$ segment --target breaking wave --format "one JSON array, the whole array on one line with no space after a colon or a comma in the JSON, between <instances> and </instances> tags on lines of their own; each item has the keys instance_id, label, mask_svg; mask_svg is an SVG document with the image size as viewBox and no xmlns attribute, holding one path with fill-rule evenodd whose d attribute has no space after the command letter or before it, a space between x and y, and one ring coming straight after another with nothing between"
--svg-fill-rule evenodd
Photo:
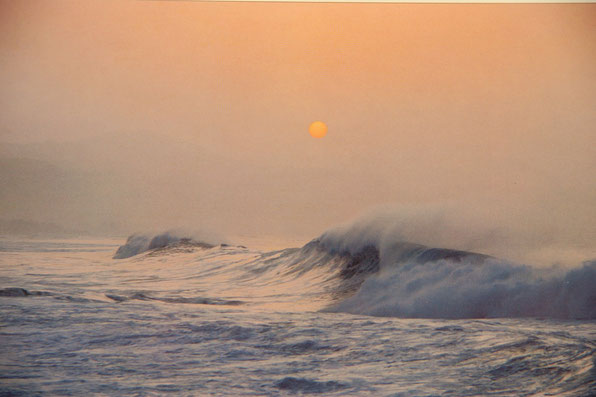
<instances>
[{"instance_id":1,"label":"breaking wave","mask_svg":"<svg viewBox=\"0 0 596 397\"><path fill-rule=\"evenodd\" d=\"M359 222L349 227L343 227L329 231L313 242L319 247L331 252L361 256L364 251L378 258L378 265L367 268L374 271L363 280L355 294L327 307L326 311L382 316L417 318L490 318L505 317L509 318L528 317L570 319L596 319L596 260L584 262L580 267L570 270L555 267L547 268L535 268L468 251L428 247L420 244L391 240L404 235L387 232L374 223Z\"/></svg>"},{"instance_id":2,"label":"breaking wave","mask_svg":"<svg viewBox=\"0 0 596 397\"><path fill-rule=\"evenodd\" d=\"M569 319L596 319L596 261L585 262L578 268L566 271L558 268L540 269L509 262L481 254L458 250L435 248L404 242L394 242L380 250L370 242L350 252L344 247L329 244L324 236L306 245L301 251L303 255L310 250L315 249L332 253L334 258L343 258L342 264L337 273L345 290L356 292L324 310L328 311L379 316L418 318L489 318L506 317L510 318L527 317Z\"/></svg>"},{"instance_id":3,"label":"breaking wave","mask_svg":"<svg viewBox=\"0 0 596 397\"><path fill-rule=\"evenodd\" d=\"M182 248L201 248L205 249L214 247L214 244L196 240L188 235L173 231L168 231L163 233L152 236L147 234L134 234L129 236L125 244L119 247L113 257L113 259L122 259L137 255L147 251L153 251L169 247L176 246Z\"/></svg>"},{"instance_id":4,"label":"breaking wave","mask_svg":"<svg viewBox=\"0 0 596 397\"><path fill-rule=\"evenodd\" d=\"M403 235L385 227L381 228L375 223L358 222L350 226L331 230L304 246L298 254L305 257L313 251L327 252L326 262L341 260L337 275L342 281L339 288L345 292L353 292L329 305L324 311L380 316L416 318L517 318L526 317L568 319L596 319L596 260L585 262L578 267L570 270L554 266L549 268L536 268L478 253L455 249L428 247L424 245L401 240ZM308 260L302 267L308 266Z\"/></svg>"}]
</instances>

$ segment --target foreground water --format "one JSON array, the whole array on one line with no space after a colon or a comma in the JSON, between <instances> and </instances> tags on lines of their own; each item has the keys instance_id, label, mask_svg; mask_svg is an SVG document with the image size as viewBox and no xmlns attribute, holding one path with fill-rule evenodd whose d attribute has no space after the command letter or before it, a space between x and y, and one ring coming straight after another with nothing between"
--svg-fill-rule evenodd
<instances>
[{"instance_id":1,"label":"foreground water","mask_svg":"<svg viewBox=\"0 0 596 397\"><path fill-rule=\"evenodd\" d=\"M368 260L375 256L341 257L296 249L267 252L236 246L196 247L184 245L146 252L120 260L111 259L120 241L0 241L0 395L268 395L293 394L427 396L497 395L501 396L546 395L592 396L596 394L596 322L592 319L487 318L483 319L422 319L364 316L331 310L358 295L360 284L372 270Z\"/></svg>"}]
</instances>

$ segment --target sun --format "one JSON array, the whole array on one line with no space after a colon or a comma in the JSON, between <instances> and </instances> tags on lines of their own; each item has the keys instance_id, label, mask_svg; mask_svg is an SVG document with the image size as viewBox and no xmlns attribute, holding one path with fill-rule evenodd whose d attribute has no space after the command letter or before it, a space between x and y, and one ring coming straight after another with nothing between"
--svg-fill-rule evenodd
<instances>
[{"instance_id":1,"label":"sun","mask_svg":"<svg viewBox=\"0 0 596 397\"><path fill-rule=\"evenodd\" d=\"M316 121L312 123L311 123L309 127L309 132L312 137L317 138L322 138L326 135L327 131L327 125L324 123L320 121Z\"/></svg>"}]
</instances>

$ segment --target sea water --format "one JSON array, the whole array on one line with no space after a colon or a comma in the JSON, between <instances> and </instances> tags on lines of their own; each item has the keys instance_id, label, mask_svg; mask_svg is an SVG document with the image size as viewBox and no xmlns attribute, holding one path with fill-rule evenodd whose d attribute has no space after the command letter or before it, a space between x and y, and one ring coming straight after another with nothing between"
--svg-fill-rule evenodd
<instances>
[{"instance_id":1,"label":"sea water","mask_svg":"<svg viewBox=\"0 0 596 397\"><path fill-rule=\"evenodd\" d=\"M593 264L573 270L580 273L576 282L572 272L547 277L534 275L524 267L506 265L491 258L449 250L434 252L416 245L403 245L387 254L363 246L351 251L334 248L323 238L298 248L270 250L233 245L197 245L176 241L120 259L112 259L122 240L0 240L0 395L121 395L256 396L309 394L391 396L524 396L528 395L587 396L596 395L596 332L594 291L578 291L592 276ZM532 300L551 292L551 304L530 304ZM463 275L482 287L463 289ZM484 309L467 308L466 300ZM564 290L571 282L574 293ZM430 277L430 272L439 272L440 277ZM521 309L505 307L517 304Z\"/></svg>"}]
</instances>

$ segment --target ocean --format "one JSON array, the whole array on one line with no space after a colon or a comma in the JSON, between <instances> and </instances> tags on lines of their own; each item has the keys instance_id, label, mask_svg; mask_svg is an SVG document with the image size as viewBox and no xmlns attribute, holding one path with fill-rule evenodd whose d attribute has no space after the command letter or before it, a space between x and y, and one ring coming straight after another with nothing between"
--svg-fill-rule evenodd
<instances>
[{"instance_id":1,"label":"ocean","mask_svg":"<svg viewBox=\"0 0 596 397\"><path fill-rule=\"evenodd\" d=\"M126 243L119 239L86 239L52 240L4 238L0 240L0 396L78 396L82 395L189 396L361 395L370 396L596 396L596 261L587 261L571 269L542 270L480 254L399 241L381 243L369 238L360 239L327 233L298 248L269 249L202 241L168 234L131 236Z\"/></svg>"}]
</instances>

